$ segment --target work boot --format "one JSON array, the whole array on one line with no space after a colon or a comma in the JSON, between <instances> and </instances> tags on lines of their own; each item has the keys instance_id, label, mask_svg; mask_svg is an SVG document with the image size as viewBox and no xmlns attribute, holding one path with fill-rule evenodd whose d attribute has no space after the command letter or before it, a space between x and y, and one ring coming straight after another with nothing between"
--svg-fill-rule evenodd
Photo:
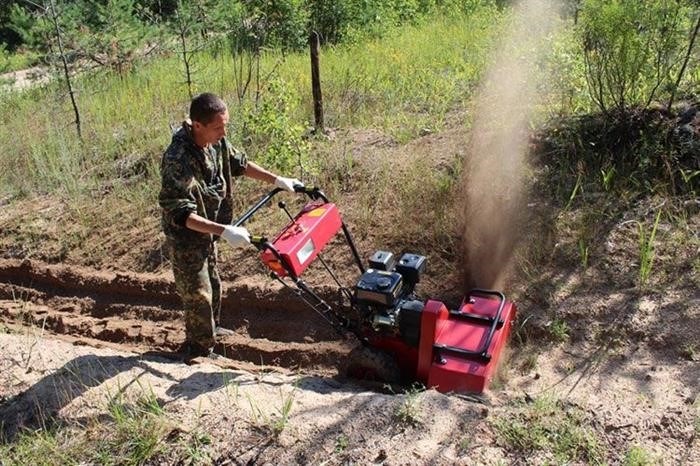
<instances>
[{"instance_id":1,"label":"work boot","mask_svg":"<svg viewBox=\"0 0 700 466\"><path fill-rule=\"evenodd\" d=\"M218 337L222 337L231 336L235 335L235 332L229 329L217 326L215 329L215 335Z\"/></svg>"},{"instance_id":2,"label":"work boot","mask_svg":"<svg viewBox=\"0 0 700 466\"><path fill-rule=\"evenodd\" d=\"M197 358L206 358L214 360L221 358L221 356L213 352L213 348L207 348L200 345L196 343L190 342L185 342L182 348L182 353L184 353L185 358L185 362L188 363L193 360Z\"/></svg>"}]
</instances>

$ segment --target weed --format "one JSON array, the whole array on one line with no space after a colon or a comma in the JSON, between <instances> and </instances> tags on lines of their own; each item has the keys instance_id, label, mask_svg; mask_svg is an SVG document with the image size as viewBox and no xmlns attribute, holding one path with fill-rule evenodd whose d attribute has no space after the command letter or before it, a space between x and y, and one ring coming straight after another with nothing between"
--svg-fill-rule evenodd
<instances>
[{"instance_id":1,"label":"weed","mask_svg":"<svg viewBox=\"0 0 700 466\"><path fill-rule=\"evenodd\" d=\"M680 356L688 360L693 361L698 360L698 349L695 343L686 343L681 346L680 351Z\"/></svg>"},{"instance_id":2,"label":"weed","mask_svg":"<svg viewBox=\"0 0 700 466\"><path fill-rule=\"evenodd\" d=\"M210 464L212 463L212 459L207 449L211 444L212 440L208 433L202 432L197 428L189 433L188 437L184 442L184 463L189 465Z\"/></svg>"},{"instance_id":3,"label":"weed","mask_svg":"<svg viewBox=\"0 0 700 466\"><path fill-rule=\"evenodd\" d=\"M280 388L280 394L282 402L280 407L276 408L276 413L269 415L262 410L248 393L246 393L250 409L253 425L263 430L268 432L274 436L279 436L284 430L288 424L296 393L296 387L284 395Z\"/></svg>"},{"instance_id":4,"label":"weed","mask_svg":"<svg viewBox=\"0 0 700 466\"><path fill-rule=\"evenodd\" d=\"M341 433L336 440L334 449L335 453L341 453L346 450L349 445L349 439L346 435Z\"/></svg>"},{"instance_id":5,"label":"weed","mask_svg":"<svg viewBox=\"0 0 700 466\"><path fill-rule=\"evenodd\" d=\"M690 170L692 169L684 170L683 168L679 168L679 172L684 183L688 189L689 192L693 195L695 195L695 191L692 189L693 185L693 179L700 176L700 170Z\"/></svg>"},{"instance_id":6,"label":"weed","mask_svg":"<svg viewBox=\"0 0 700 466\"><path fill-rule=\"evenodd\" d=\"M229 405L238 406L239 395L239 391L240 387L239 383L234 381L230 378L229 374L224 373L223 380L224 394L226 398Z\"/></svg>"},{"instance_id":7,"label":"weed","mask_svg":"<svg viewBox=\"0 0 700 466\"><path fill-rule=\"evenodd\" d=\"M460 454L464 454L465 453L470 449L472 445L474 440L472 436L470 435L465 435L460 438L460 439L457 445L457 450Z\"/></svg>"},{"instance_id":8,"label":"weed","mask_svg":"<svg viewBox=\"0 0 700 466\"><path fill-rule=\"evenodd\" d=\"M53 427L43 427L36 430L27 430L20 433L12 443L0 443L0 463L4 466L15 466L34 465L38 466L79 465L83 446L78 436L74 436L71 432Z\"/></svg>"},{"instance_id":9,"label":"weed","mask_svg":"<svg viewBox=\"0 0 700 466\"><path fill-rule=\"evenodd\" d=\"M578 242L578 246L579 254L581 262L582 269L586 269L588 267L589 253L589 248L586 244L584 239L582 237Z\"/></svg>"},{"instance_id":10,"label":"weed","mask_svg":"<svg viewBox=\"0 0 700 466\"><path fill-rule=\"evenodd\" d=\"M639 282L641 286L645 285L650 277L652 269L655 252L654 243L661 214L661 210L659 210L656 216L652 230L648 236L642 223L638 221L639 241L640 262L639 277Z\"/></svg>"},{"instance_id":11,"label":"weed","mask_svg":"<svg viewBox=\"0 0 700 466\"><path fill-rule=\"evenodd\" d=\"M402 402L396 407L395 416L402 424L413 426L417 426L422 422L421 419L420 394L426 390L420 384L415 384L404 393Z\"/></svg>"},{"instance_id":12,"label":"weed","mask_svg":"<svg viewBox=\"0 0 700 466\"><path fill-rule=\"evenodd\" d=\"M497 417L490 421L498 434L497 442L502 445L528 455L536 451L546 452L553 455L559 463L583 462L588 463L600 463L602 458L601 448L593 430L587 427L584 413L574 406L568 406L549 397L536 398L533 404L518 403L512 415Z\"/></svg>"},{"instance_id":13,"label":"weed","mask_svg":"<svg viewBox=\"0 0 700 466\"><path fill-rule=\"evenodd\" d=\"M278 417L274 421L272 425L272 430L275 435L279 435L286 427L289 421L289 417L294 403L294 398L296 394L296 387L289 391L286 395L282 395L282 405L277 409L278 413Z\"/></svg>"},{"instance_id":14,"label":"weed","mask_svg":"<svg viewBox=\"0 0 700 466\"><path fill-rule=\"evenodd\" d=\"M537 367L538 354L537 354L532 350L528 351L527 349L524 351L525 355L520 366L521 373L525 374L530 372L536 369Z\"/></svg>"},{"instance_id":15,"label":"weed","mask_svg":"<svg viewBox=\"0 0 700 466\"><path fill-rule=\"evenodd\" d=\"M551 338L554 342L561 343L567 341L569 338L569 333L570 329L566 321L556 318L547 324L548 331Z\"/></svg>"},{"instance_id":16,"label":"weed","mask_svg":"<svg viewBox=\"0 0 700 466\"><path fill-rule=\"evenodd\" d=\"M574 362L570 361L563 361L561 365L562 368L566 374L571 374L575 372L576 370L576 366Z\"/></svg>"},{"instance_id":17,"label":"weed","mask_svg":"<svg viewBox=\"0 0 700 466\"><path fill-rule=\"evenodd\" d=\"M577 178L576 182L569 196L569 198L567 203L564 208L564 210L569 210L577 194L581 188L582 187L582 183L583 177L579 174Z\"/></svg>"},{"instance_id":18,"label":"weed","mask_svg":"<svg viewBox=\"0 0 700 466\"><path fill-rule=\"evenodd\" d=\"M630 448L627 452L625 456L622 464L625 466L644 466L658 464L651 454L641 447L635 445Z\"/></svg>"},{"instance_id":19,"label":"weed","mask_svg":"<svg viewBox=\"0 0 700 466\"><path fill-rule=\"evenodd\" d=\"M97 450L99 456L106 452L110 452L115 463L133 465L142 464L162 451L163 447L162 441L167 431L167 426L163 410L154 394L150 391L142 393L133 401L128 400L122 390L118 390L117 394L110 399L107 408L112 424L107 431L107 426L102 427L106 430Z\"/></svg>"},{"instance_id":20,"label":"weed","mask_svg":"<svg viewBox=\"0 0 700 466\"><path fill-rule=\"evenodd\" d=\"M615 167L611 167L607 169L601 169L601 179L603 187L606 192L611 190L614 177L616 172Z\"/></svg>"}]
</instances>

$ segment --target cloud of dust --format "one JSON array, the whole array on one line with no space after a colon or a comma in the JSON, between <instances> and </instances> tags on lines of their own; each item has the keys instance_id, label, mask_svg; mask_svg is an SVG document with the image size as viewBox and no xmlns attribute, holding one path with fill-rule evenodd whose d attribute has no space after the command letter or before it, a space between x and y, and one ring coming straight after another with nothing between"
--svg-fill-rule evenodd
<instances>
[{"instance_id":1,"label":"cloud of dust","mask_svg":"<svg viewBox=\"0 0 700 466\"><path fill-rule=\"evenodd\" d=\"M540 55L547 50L545 39L553 30L557 16L556 0L523 0L515 7L512 21L497 47L493 60L486 73L477 96L457 208L462 236L463 278L466 292L474 287L496 289L502 288L512 262L514 250L520 239L527 236L523 229L526 212L525 186L527 166L525 158L527 153L529 123L537 97L536 68Z\"/></svg>"}]
</instances>

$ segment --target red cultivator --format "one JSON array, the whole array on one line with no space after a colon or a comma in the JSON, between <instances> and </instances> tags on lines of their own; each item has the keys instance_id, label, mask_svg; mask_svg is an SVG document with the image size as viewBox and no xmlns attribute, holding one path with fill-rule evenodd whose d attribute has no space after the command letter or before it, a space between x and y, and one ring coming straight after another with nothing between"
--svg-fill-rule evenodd
<instances>
[{"instance_id":1,"label":"red cultivator","mask_svg":"<svg viewBox=\"0 0 700 466\"><path fill-rule=\"evenodd\" d=\"M293 217L280 202L291 221L271 242L263 237L254 237L252 242L261 252L262 260L270 270L273 277L289 287L342 335L353 333L362 344L350 354L347 370L351 376L389 382L419 382L443 392L481 392L487 388L496 368L516 313L516 308L501 292L477 289L469 292L457 310L449 310L442 302L430 299L423 301L416 298L415 289L426 266L426 257L408 252L397 259L390 252L377 251L370 257L367 269L360 258L351 235L343 221L336 205L330 202L319 189L298 187L297 192L305 194L311 200ZM343 287L319 254L341 229L358 267L360 276L353 288ZM321 261L340 289L347 303L339 309L332 308L300 278L303 273L316 258ZM274 189L233 224L242 225L256 212L268 203L281 189Z\"/></svg>"}]
</instances>

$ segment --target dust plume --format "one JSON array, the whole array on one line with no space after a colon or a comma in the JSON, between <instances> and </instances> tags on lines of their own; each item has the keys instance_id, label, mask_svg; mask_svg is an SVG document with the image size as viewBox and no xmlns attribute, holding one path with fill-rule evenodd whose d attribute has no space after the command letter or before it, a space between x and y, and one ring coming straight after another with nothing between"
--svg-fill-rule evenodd
<instances>
[{"instance_id":1,"label":"dust plume","mask_svg":"<svg viewBox=\"0 0 700 466\"><path fill-rule=\"evenodd\" d=\"M551 33L556 22L557 9L554 0L522 0L514 9L514 13L482 82L475 102L473 119L457 208L462 238L463 276L465 289L479 288L501 288L512 261L514 250L518 242L527 233L522 231L526 214L525 183L527 175L526 157L528 142L528 128L537 98L536 68L541 54L546 51L545 38Z\"/></svg>"}]
</instances>

